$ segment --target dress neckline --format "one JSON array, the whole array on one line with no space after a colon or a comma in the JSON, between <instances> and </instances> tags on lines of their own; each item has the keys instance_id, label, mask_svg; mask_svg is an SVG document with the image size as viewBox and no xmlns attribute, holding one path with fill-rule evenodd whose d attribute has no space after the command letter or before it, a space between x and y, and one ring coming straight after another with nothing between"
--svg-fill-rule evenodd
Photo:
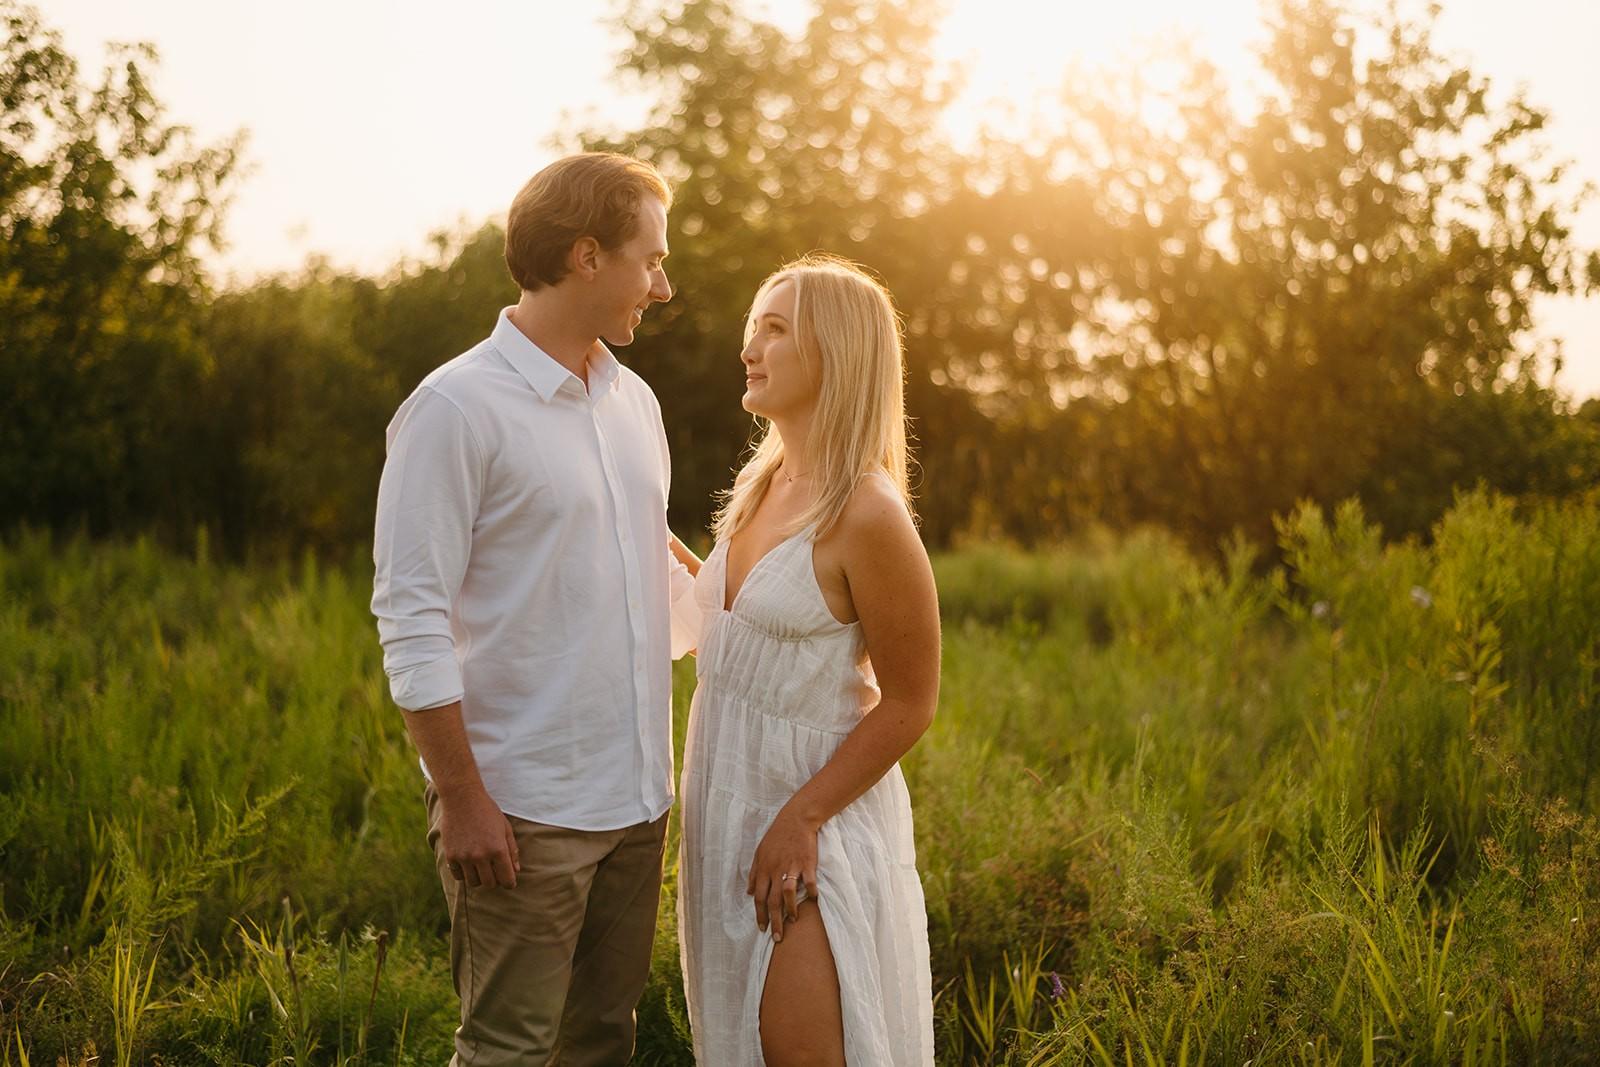
<instances>
[{"instance_id":1,"label":"dress neckline","mask_svg":"<svg viewBox=\"0 0 1600 1067\"><path fill-rule=\"evenodd\" d=\"M722 569L722 583L721 608L726 613L732 613L736 608L745 591L767 561L794 540L809 532L814 523L797 531L771 547L757 559L745 576L739 587L730 600L728 593L728 556L731 550L731 537L719 544L723 548Z\"/></svg>"}]
</instances>

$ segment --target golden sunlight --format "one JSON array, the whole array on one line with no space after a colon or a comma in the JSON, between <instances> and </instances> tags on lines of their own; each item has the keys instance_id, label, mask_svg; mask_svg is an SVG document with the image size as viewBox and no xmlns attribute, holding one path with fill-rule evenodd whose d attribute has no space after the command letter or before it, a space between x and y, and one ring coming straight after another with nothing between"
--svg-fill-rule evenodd
<instances>
[{"instance_id":1,"label":"golden sunlight","mask_svg":"<svg viewBox=\"0 0 1600 1067\"><path fill-rule=\"evenodd\" d=\"M985 122L1003 132L1024 129L1029 115L1054 93L1070 65L1097 67L1130 61L1142 46L1177 37L1192 38L1197 49L1231 78L1243 80L1255 64L1251 46L1263 36L1258 0L1215 0L1202 6L1189 0L1067 0L1042 4L1035 0L952 0L939 40L939 60L961 64L967 72L966 89L947 114L950 132L959 139L970 138Z\"/></svg>"},{"instance_id":2,"label":"golden sunlight","mask_svg":"<svg viewBox=\"0 0 1600 1067\"><path fill-rule=\"evenodd\" d=\"M959 64L965 74L965 89L945 114L946 129L959 142L969 142L985 124L1002 135L1025 133L1030 116L1046 109L1070 66L1100 67L1128 61L1145 46L1178 37L1187 38L1235 84L1247 81L1255 66L1254 45L1264 38L1261 0L1212 0L1207 5L1181 0L943 0L945 14L931 61L944 68ZM813 0L751 0L747 10L791 33L799 33L816 10Z\"/></svg>"}]
</instances>

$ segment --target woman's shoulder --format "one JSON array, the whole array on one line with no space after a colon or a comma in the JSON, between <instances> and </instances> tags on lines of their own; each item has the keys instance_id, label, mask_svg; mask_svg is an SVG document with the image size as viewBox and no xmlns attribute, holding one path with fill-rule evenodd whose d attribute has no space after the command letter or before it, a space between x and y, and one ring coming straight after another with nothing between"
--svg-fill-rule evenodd
<instances>
[{"instance_id":1,"label":"woman's shoulder","mask_svg":"<svg viewBox=\"0 0 1600 1067\"><path fill-rule=\"evenodd\" d=\"M889 533L909 533L915 538L915 526L907 501L891 477L880 469L862 475L858 480L839 517L840 532L847 538L867 537L875 540Z\"/></svg>"}]
</instances>

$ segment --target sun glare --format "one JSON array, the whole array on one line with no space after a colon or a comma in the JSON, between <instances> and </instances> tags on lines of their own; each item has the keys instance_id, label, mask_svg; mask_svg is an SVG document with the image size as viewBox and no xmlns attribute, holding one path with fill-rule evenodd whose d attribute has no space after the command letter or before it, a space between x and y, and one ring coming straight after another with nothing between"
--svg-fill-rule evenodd
<instances>
[{"instance_id":1,"label":"sun glare","mask_svg":"<svg viewBox=\"0 0 1600 1067\"><path fill-rule=\"evenodd\" d=\"M957 142L969 142L985 124L1001 134L1024 132L1038 109L1047 109L1069 66L1103 67L1129 61L1144 45L1177 36L1187 38L1232 81L1244 82L1256 66L1252 48L1263 36L1260 0L1213 0L1205 5L1183 0L943 0L944 16L930 63L943 69L957 63L965 70L965 89L945 114L946 129ZM812 0L750 0L747 10L791 33L800 33L816 8Z\"/></svg>"},{"instance_id":2,"label":"sun glare","mask_svg":"<svg viewBox=\"0 0 1600 1067\"><path fill-rule=\"evenodd\" d=\"M1244 77L1253 65L1252 45L1262 34L1256 0L1216 0L1200 6L1189 0L1137 0L1118 2L1072 0L1042 4L1034 0L954 0L942 27L938 47L941 61L963 64L967 74L966 90L946 115L949 132L959 140L970 139L985 122L1002 131L1025 128L1031 112L1048 104L1069 66L1110 67L1130 61L1144 44L1185 36L1226 75Z\"/></svg>"}]
</instances>

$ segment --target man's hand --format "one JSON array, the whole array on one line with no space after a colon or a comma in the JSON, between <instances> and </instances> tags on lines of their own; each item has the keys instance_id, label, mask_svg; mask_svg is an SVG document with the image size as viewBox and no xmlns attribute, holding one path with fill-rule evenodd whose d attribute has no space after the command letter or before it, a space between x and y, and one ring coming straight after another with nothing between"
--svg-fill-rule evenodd
<instances>
[{"instance_id":1,"label":"man's hand","mask_svg":"<svg viewBox=\"0 0 1600 1067\"><path fill-rule=\"evenodd\" d=\"M514 833L507 817L501 812L483 785L464 727L460 701L434 708L405 712L406 727L427 768L441 805L439 845L452 875L470 887L515 886L519 859Z\"/></svg>"},{"instance_id":2,"label":"man's hand","mask_svg":"<svg viewBox=\"0 0 1600 1067\"><path fill-rule=\"evenodd\" d=\"M439 845L452 875L470 887L515 887L520 858L513 830L509 820L498 808L485 789L480 787L446 799L441 793L440 840Z\"/></svg>"}]
</instances>

